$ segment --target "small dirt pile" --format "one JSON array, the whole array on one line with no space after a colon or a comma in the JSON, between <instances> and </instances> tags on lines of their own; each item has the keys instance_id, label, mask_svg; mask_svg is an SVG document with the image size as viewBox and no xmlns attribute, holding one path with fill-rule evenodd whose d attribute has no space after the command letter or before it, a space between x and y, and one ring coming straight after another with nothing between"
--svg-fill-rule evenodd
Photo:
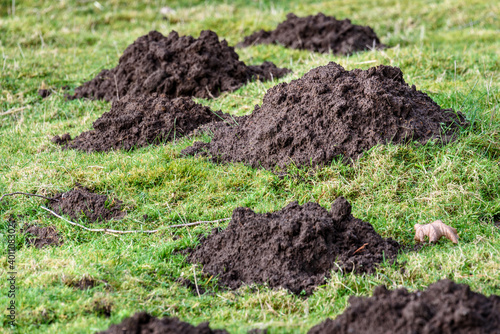
<instances>
[{"instance_id":1,"label":"small dirt pile","mask_svg":"<svg viewBox=\"0 0 500 334\"><path fill-rule=\"evenodd\" d=\"M444 334L467 333L500 333L500 296L493 295L489 297L471 291L468 285L457 284L449 280L441 280L429 286L427 290L410 293L404 288L392 291L388 291L383 285L375 288L373 297L349 297L350 306L334 320L328 319L310 330L308 334L330 334L357 333L361 334L410 333L440 333Z\"/></svg>"},{"instance_id":2,"label":"small dirt pile","mask_svg":"<svg viewBox=\"0 0 500 334\"><path fill-rule=\"evenodd\" d=\"M106 330L97 333L100 334L134 334L138 333L159 334L175 334L179 333L192 334L228 334L228 332L224 330L211 330L208 322L203 322L196 327L188 323L180 321L178 318L167 318L159 319L144 312L133 314L133 316L125 319L119 324L112 325Z\"/></svg>"},{"instance_id":3,"label":"small dirt pile","mask_svg":"<svg viewBox=\"0 0 500 334\"><path fill-rule=\"evenodd\" d=\"M42 248L46 246L59 246L63 244L62 238L59 234L55 227L51 226L45 227L40 227L35 225L31 225L24 229L23 233L26 234L26 241L27 245L36 247L37 248Z\"/></svg>"},{"instance_id":4,"label":"small dirt pile","mask_svg":"<svg viewBox=\"0 0 500 334\"><path fill-rule=\"evenodd\" d=\"M337 20L335 17L327 16L322 13L305 17L298 17L292 13L289 13L286 20L278 25L277 29L270 31L260 30L244 38L244 41L237 45L244 47L259 44L281 44L287 47L295 49L303 49L323 53L329 53L346 55L372 48L380 49L387 48L381 42L373 30L368 26L353 25L349 19Z\"/></svg>"},{"instance_id":5,"label":"small dirt pile","mask_svg":"<svg viewBox=\"0 0 500 334\"><path fill-rule=\"evenodd\" d=\"M295 201L278 212L258 214L247 208L235 208L228 228L222 231L217 231L203 240L188 258L189 262L203 264L203 271L211 275L218 275L220 284L234 289L245 283L267 283L274 288L283 287L299 295L303 290L309 295L315 287L324 283L325 278L332 269L358 273L373 272L376 266L385 259L391 261L395 259L400 247L398 243L391 239L383 239L370 224L355 218L351 215L351 205L340 196L333 204L329 212L316 203L309 202L301 206Z\"/></svg>"},{"instance_id":6,"label":"small dirt pile","mask_svg":"<svg viewBox=\"0 0 500 334\"><path fill-rule=\"evenodd\" d=\"M39 89L38 92L39 96L43 98L42 99L46 98L52 94L51 90L47 89Z\"/></svg>"},{"instance_id":7,"label":"small dirt pile","mask_svg":"<svg viewBox=\"0 0 500 334\"><path fill-rule=\"evenodd\" d=\"M240 60L233 47L229 47L226 41L219 42L217 34L212 31L206 30L201 32L200 36L197 40L190 36L179 36L174 30L166 37L156 31L152 31L148 34L139 38L125 50L119 61L118 66L110 70L103 70L93 79L76 88L74 96L67 96L71 99L78 98L101 99L109 101L122 97L127 94L138 95L154 93L162 93L170 97L191 96L206 98L214 97L225 91L234 91L249 81L257 78L264 80L281 77L291 71L278 68L273 64L266 62L259 66L247 66Z\"/></svg>"},{"instance_id":8,"label":"small dirt pile","mask_svg":"<svg viewBox=\"0 0 500 334\"><path fill-rule=\"evenodd\" d=\"M264 97L262 106L256 106L252 114L247 117L238 120L239 126L223 126L214 129L214 136L211 143L196 143L182 154L211 154L214 161L229 162L242 162L255 167L261 166L270 169L278 166L282 168L294 162L297 166L329 164L336 156L344 156L347 160L356 159L365 151L378 144L385 144L389 142L397 144L413 140L423 143L435 138L445 142L451 140L454 132L459 126L466 124L465 118L459 113L455 113L450 109L442 109L427 95L406 84L399 68L382 65L365 70L356 69L348 72L338 64L332 62L327 65L313 69L299 79L288 83L283 83L269 89Z\"/></svg>"},{"instance_id":9,"label":"small dirt pile","mask_svg":"<svg viewBox=\"0 0 500 334\"><path fill-rule=\"evenodd\" d=\"M112 199L105 195L101 195L93 193L87 188L77 185L78 186L68 192L56 194L49 203L49 207L55 212L59 214L64 214L76 220L80 218L85 218L88 222L107 221L113 219L121 219L126 215L126 211L122 211L122 206L123 202L117 199Z\"/></svg>"},{"instance_id":10,"label":"small dirt pile","mask_svg":"<svg viewBox=\"0 0 500 334\"><path fill-rule=\"evenodd\" d=\"M209 108L196 103L189 98L184 97L171 99L163 95L158 96L154 94L148 96L144 95L136 97L128 95L121 99L113 102L111 110L105 113L93 123L93 130L82 133L72 140L69 134L54 137L52 141L67 148L78 149L86 152L107 151L114 149L121 149L128 150L175 139L189 134L201 125L227 118L221 111L213 111Z\"/></svg>"}]
</instances>

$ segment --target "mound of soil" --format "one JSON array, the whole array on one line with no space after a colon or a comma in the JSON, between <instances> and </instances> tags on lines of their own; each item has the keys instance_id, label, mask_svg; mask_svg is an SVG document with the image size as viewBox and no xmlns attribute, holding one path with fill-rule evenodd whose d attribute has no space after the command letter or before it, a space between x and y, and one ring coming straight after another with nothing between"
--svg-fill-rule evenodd
<instances>
[{"instance_id":1,"label":"mound of soil","mask_svg":"<svg viewBox=\"0 0 500 334\"><path fill-rule=\"evenodd\" d=\"M188 323L180 321L178 318L170 318L166 317L161 320L144 312L133 314L133 316L125 319L119 324L112 325L106 330L97 333L100 334L134 334L138 333L159 334L175 334L179 333L192 334L225 334L229 332L223 330L211 330L208 322L204 322L195 327Z\"/></svg>"},{"instance_id":2,"label":"mound of soil","mask_svg":"<svg viewBox=\"0 0 500 334\"><path fill-rule=\"evenodd\" d=\"M76 220L83 217L89 222L106 221L113 219L121 219L126 215L126 211L122 211L122 206L123 202L117 199L111 199L107 197L109 196L96 194L92 192L87 188L78 185L78 186L68 192L56 194L49 202L49 207L55 212L59 214L64 214Z\"/></svg>"},{"instance_id":3,"label":"mound of soil","mask_svg":"<svg viewBox=\"0 0 500 334\"><path fill-rule=\"evenodd\" d=\"M211 235L204 239L188 258L191 263L202 263L204 272L218 277L220 284L234 289L245 283L267 283L274 288L283 287L298 295L303 291L309 295L316 286L324 283L326 277L332 269L346 272L367 273L373 272L378 264L385 260L394 261L400 248L399 244L391 239L383 239L370 224L355 218L351 215L351 205L341 196L332 204L330 212L316 203L309 202L302 206L294 201L282 210L272 213L258 214L247 208L235 208L228 228L222 231L217 230Z\"/></svg>"},{"instance_id":4,"label":"mound of soil","mask_svg":"<svg viewBox=\"0 0 500 334\"><path fill-rule=\"evenodd\" d=\"M24 229L23 233L27 234L26 241L27 245L33 246L37 248L42 248L46 246L59 246L63 244L62 238L59 234L55 227L51 226L45 227L40 227L35 225L31 225Z\"/></svg>"},{"instance_id":5,"label":"mound of soil","mask_svg":"<svg viewBox=\"0 0 500 334\"><path fill-rule=\"evenodd\" d=\"M244 47L259 44L281 44L287 47L295 49L303 49L323 53L330 53L346 55L372 48L380 49L387 48L381 42L373 30L368 26L353 25L349 19L337 20L335 17L327 16L322 13L305 17L298 17L292 13L289 13L286 20L278 25L276 29L271 31L260 30L244 38L244 41L237 45Z\"/></svg>"},{"instance_id":6,"label":"mound of soil","mask_svg":"<svg viewBox=\"0 0 500 334\"><path fill-rule=\"evenodd\" d=\"M493 295L489 297L471 291L468 285L457 284L449 280L441 280L429 286L427 290L410 293L404 288L392 291L387 290L383 285L375 288L373 297L349 297L350 306L334 320L328 319L310 330L309 334L327 334L357 333L361 334L410 333L440 333L444 334L459 333L500 333L500 296Z\"/></svg>"},{"instance_id":7,"label":"mound of soil","mask_svg":"<svg viewBox=\"0 0 500 334\"><path fill-rule=\"evenodd\" d=\"M86 152L107 151L114 149L121 149L128 150L175 139L189 134L201 125L227 118L221 111L213 111L209 108L196 103L189 98L183 97L171 99L163 95L158 96L154 94L148 96L144 95L136 97L128 95L121 99L113 102L111 110L105 113L93 123L93 130L82 133L72 140L68 133L61 137L55 136L52 141L65 147L81 150Z\"/></svg>"},{"instance_id":8,"label":"mound of soil","mask_svg":"<svg viewBox=\"0 0 500 334\"><path fill-rule=\"evenodd\" d=\"M276 166L284 167L294 162L297 166L329 164L336 156L344 156L346 161L355 160L365 151L378 144L393 143L397 144L412 141L423 143L435 138L444 142L452 140L454 131L461 125L467 124L462 114L451 109L442 109L429 96L406 83L400 68L381 65L365 70L356 69L348 72L338 64L332 62L327 65L313 69L299 79L288 83L283 83L269 89L264 97L262 106L256 106L252 114L247 117L238 120L239 126L221 126L214 129L214 135L211 143L197 143L192 147L185 150L182 154L211 154L214 161L225 162L242 162L255 167L261 166L270 169Z\"/></svg>"},{"instance_id":9,"label":"mound of soil","mask_svg":"<svg viewBox=\"0 0 500 334\"><path fill-rule=\"evenodd\" d=\"M209 30L201 31L200 37L196 39L190 36L179 37L178 33L173 31L166 37L156 31L152 31L148 34L139 38L125 50L119 61L118 66L110 70L103 70L92 80L75 89L75 93L70 99L78 98L101 99L109 101L119 99L127 94L138 95L154 93L161 93L170 97L189 96L204 98L210 98L218 95L222 92L236 90L249 81L256 78L263 80L280 77L290 72L288 69L277 68L273 63L266 62L259 66L246 66L239 58L233 47L229 47L225 40L220 42L216 33Z\"/></svg>"}]
</instances>

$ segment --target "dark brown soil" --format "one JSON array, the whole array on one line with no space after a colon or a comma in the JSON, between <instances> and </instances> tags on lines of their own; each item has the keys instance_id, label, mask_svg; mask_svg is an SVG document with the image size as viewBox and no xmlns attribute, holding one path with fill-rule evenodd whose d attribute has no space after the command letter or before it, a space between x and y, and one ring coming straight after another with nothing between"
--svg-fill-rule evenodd
<instances>
[{"instance_id":1,"label":"dark brown soil","mask_svg":"<svg viewBox=\"0 0 500 334\"><path fill-rule=\"evenodd\" d=\"M114 149L120 149L129 150L176 139L187 135L201 125L228 118L221 111L213 111L209 108L196 103L189 98L183 97L171 99L164 95L158 96L154 94L148 96L144 95L137 97L127 95L123 99L113 101L111 110L105 113L93 123L93 130L88 131L81 134L72 140L68 133L61 137L55 136L52 141L65 147L89 152L100 151L108 151Z\"/></svg>"},{"instance_id":2,"label":"dark brown soil","mask_svg":"<svg viewBox=\"0 0 500 334\"><path fill-rule=\"evenodd\" d=\"M99 283L94 279L89 277L85 277L75 282L70 282L69 285L80 290L87 290L92 288L96 286Z\"/></svg>"},{"instance_id":3,"label":"dark brown soil","mask_svg":"<svg viewBox=\"0 0 500 334\"><path fill-rule=\"evenodd\" d=\"M200 37L196 39L190 36L179 37L177 32L173 31L166 37L156 31L152 31L148 34L139 38L125 50L119 61L118 66L110 70L103 70L92 80L75 89L75 93L70 99L78 98L101 99L109 101L122 97L127 94L138 95L154 93L161 93L170 97L191 96L206 98L214 97L225 91L233 91L239 88L249 81L255 79L266 80L280 77L290 72L288 69L277 68L273 63L266 62L259 66L246 66L239 58L233 47L229 47L225 40L220 42L216 33L212 31L206 30L201 32Z\"/></svg>"},{"instance_id":4,"label":"dark brown soil","mask_svg":"<svg viewBox=\"0 0 500 334\"><path fill-rule=\"evenodd\" d=\"M377 265L385 259L392 262L396 258L400 245L392 239L383 239L370 224L355 218L351 215L351 205L341 196L332 205L330 212L316 203L309 202L301 206L295 201L278 212L259 214L247 208L235 208L228 228L222 231L217 230L211 235L204 239L188 258L189 262L203 264L203 271L208 274L217 276L221 285L234 289L245 283L268 283L270 287L276 288L280 287L285 288L296 294L304 292L309 295L315 287L323 283L331 270L341 270L345 272L368 273L374 272Z\"/></svg>"},{"instance_id":5,"label":"dark brown soil","mask_svg":"<svg viewBox=\"0 0 500 334\"><path fill-rule=\"evenodd\" d=\"M441 280L429 286L427 290L411 293L404 288L392 291L388 291L383 285L375 288L373 297L349 297L350 306L334 320L328 319L310 330L308 334L341 334L345 333L372 334L399 333L403 334L412 333L420 333L424 334L437 333L443 334L500 333L500 296L493 295L489 297L471 291L468 285L457 284L449 280Z\"/></svg>"},{"instance_id":6,"label":"dark brown soil","mask_svg":"<svg viewBox=\"0 0 500 334\"><path fill-rule=\"evenodd\" d=\"M48 89L39 89L38 92L39 96L42 96L40 97L45 98L51 95L52 92Z\"/></svg>"},{"instance_id":7,"label":"dark brown soil","mask_svg":"<svg viewBox=\"0 0 500 334\"><path fill-rule=\"evenodd\" d=\"M178 318L167 318L159 319L144 312L135 314L131 317L125 319L119 324L112 325L105 331L98 332L98 334L136 334L140 333L157 334L175 334L179 333L192 334L225 334L229 332L222 330L211 330L208 322L204 322L195 327L188 323L180 321Z\"/></svg>"},{"instance_id":8,"label":"dark brown soil","mask_svg":"<svg viewBox=\"0 0 500 334\"><path fill-rule=\"evenodd\" d=\"M99 300L94 300L92 304L91 313L95 314L99 316L103 316L109 318L111 315L113 307L112 303L106 300L102 300L98 299Z\"/></svg>"},{"instance_id":9,"label":"dark brown soil","mask_svg":"<svg viewBox=\"0 0 500 334\"><path fill-rule=\"evenodd\" d=\"M349 19L338 20L330 16L326 16L322 13L305 17L298 17L292 13L289 13L286 20L278 25L277 29L270 31L260 30L245 38L238 46L249 46L257 44L281 44L287 47L295 49L304 49L317 52L346 55L372 48L381 49L386 47L379 39L373 30L368 26L353 25Z\"/></svg>"},{"instance_id":10,"label":"dark brown soil","mask_svg":"<svg viewBox=\"0 0 500 334\"><path fill-rule=\"evenodd\" d=\"M35 225L31 225L24 229L23 233L26 234L26 241L27 245L36 247L37 248L42 248L46 246L59 246L63 244L62 238L59 234L55 227L51 226L45 227L40 227Z\"/></svg>"},{"instance_id":11,"label":"dark brown soil","mask_svg":"<svg viewBox=\"0 0 500 334\"><path fill-rule=\"evenodd\" d=\"M56 194L49 203L49 207L55 212L59 214L65 214L75 220L82 218L85 218L88 222L107 221L113 219L121 219L126 215L126 211L122 211L122 206L123 202L117 199L112 199L105 195L95 194L87 188L80 186L78 186L68 192Z\"/></svg>"},{"instance_id":12,"label":"dark brown soil","mask_svg":"<svg viewBox=\"0 0 500 334\"><path fill-rule=\"evenodd\" d=\"M348 161L355 160L365 151L378 144L392 143L397 144L413 141L424 143L433 139L443 142L451 141L458 126L467 124L462 114L451 109L443 109L426 94L411 87L404 81L403 74L399 68L382 65L365 70L356 69L348 72L338 64L332 62L327 65L313 69L299 79L272 87L264 97L262 106L256 106L252 114L245 118L238 119L239 126L221 126L214 128L212 143L198 143L182 152L184 154L210 154L213 160L223 162L242 162L251 166L271 169L277 166L282 168L292 163L298 166L328 164L337 157L342 156Z\"/></svg>"}]
</instances>

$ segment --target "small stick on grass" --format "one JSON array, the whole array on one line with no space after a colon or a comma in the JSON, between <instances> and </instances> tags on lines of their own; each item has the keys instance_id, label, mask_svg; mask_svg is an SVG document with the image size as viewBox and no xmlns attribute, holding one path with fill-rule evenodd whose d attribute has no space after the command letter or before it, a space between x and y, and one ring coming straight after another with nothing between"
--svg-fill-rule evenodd
<instances>
[{"instance_id":1,"label":"small stick on grass","mask_svg":"<svg viewBox=\"0 0 500 334\"><path fill-rule=\"evenodd\" d=\"M5 194L0 197L0 201L2 201L4 197L8 196L19 195L33 196L36 197L45 198L43 199L58 201L57 199L52 198L36 194L27 193L21 192L15 192L11 193Z\"/></svg>"},{"instance_id":2,"label":"small stick on grass","mask_svg":"<svg viewBox=\"0 0 500 334\"><path fill-rule=\"evenodd\" d=\"M27 108L27 106L23 106L25 107L14 108L2 113L0 113L0 116L4 116L16 113L16 112L21 111Z\"/></svg>"},{"instance_id":3,"label":"small stick on grass","mask_svg":"<svg viewBox=\"0 0 500 334\"><path fill-rule=\"evenodd\" d=\"M198 296L199 297L201 297L197 283L196 273L195 269L196 265L193 266L193 270L195 285Z\"/></svg>"},{"instance_id":4,"label":"small stick on grass","mask_svg":"<svg viewBox=\"0 0 500 334\"><path fill-rule=\"evenodd\" d=\"M141 233L156 233L160 231L159 229L155 230L134 230L122 231L104 228L105 229L96 229L88 228L80 224L71 221L59 215L53 211L43 206L40 207L53 215L65 221L70 224L81 228L88 231L95 232L115 233L118 234ZM191 223L174 225L166 226L166 228L174 228L190 226L198 225L208 223L215 223L228 220L232 218L224 218L219 220L211 221L200 221Z\"/></svg>"}]
</instances>

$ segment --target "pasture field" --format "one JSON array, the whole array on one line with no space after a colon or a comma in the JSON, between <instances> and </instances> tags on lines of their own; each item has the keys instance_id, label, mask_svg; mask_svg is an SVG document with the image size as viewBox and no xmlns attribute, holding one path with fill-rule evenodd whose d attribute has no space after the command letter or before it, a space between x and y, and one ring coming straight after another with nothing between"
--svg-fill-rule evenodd
<instances>
[{"instance_id":1,"label":"pasture field","mask_svg":"<svg viewBox=\"0 0 500 334\"><path fill-rule=\"evenodd\" d=\"M405 287L414 292L444 277L470 285L472 291L500 295L500 5L491 0L446 0L266 1L121 1L8 1L0 1L0 193L25 192L49 196L69 190L77 183L125 202L128 214L124 219L94 226L120 230L161 229L157 234L117 235L85 231L53 216L41 208L47 201L36 197L14 196L0 201L0 231L2 235L0 308L1 332L32 333L90 333L103 330L142 309L158 317L174 316L193 324L209 320L211 328L223 328L232 333L245 333L252 328L268 328L269 333L304 333L319 322L344 312L350 296L371 296L374 287L383 284L390 289ZM111 102L65 99L63 86L74 88L93 78L101 69L115 67L124 49L139 37L154 29L166 35L172 30L198 38L201 30L211 29L233 46L256 29L274 29L290 11L302 17L320 12L342 19L349 18L356 24L370 25L389 49L339 56L289 49L273 44L234 49L248 66L268 61L293 70L292 74L275 81L249 83L238 90L211 100L195 99L200 103L234 115L249 114L271 86L299 78L311 69L335 61L349 70L385 64L402 68L406 82L427 93L440 107L463 111L472 126L461 130L457 140L444 146L435 143L375 146L351 166L337 161L323 168L291 168L283 175L238 164L215 164L206 158L181 156L179 152L201 137L185 138L128 152L88 153L62 149L49 140L68 131L73 137L91 128L93 121L110 109ZM375 274L365 275L333 273L328 281L307 298L260 285L245 286L235 291L218 288L216 278L202 275L200 266L190 265L180 251L197 245L199 235L207 235L215 227L225 228L227 222L169 230L169 225L230 217L236 207L248 207L259 213L278 211L293 200L302 204L313 200L327 209L338 196L343 196L352 204L354 216L372 224L382 237L391 237L411 249L415 245L413 225L429 223L437 219L459 230L458 246L446 240L398 255L398 265L382 264ZM8 287L7 227L10 221L16 221L16 327L10 328L6 309L9 304ZM20 230L29 225L55 226L65 241L60 247L30 248ZM200 296L175 281L181 276L195 282L208 293ZM70 285L85 278L97 281L95 288L79 290ZM176 10L165 19L159 10L166 5ZM43 100L37 93L41 87L54 92ZM110 318L101 311L111 307Z\"/></svg>"}]
</instances>

